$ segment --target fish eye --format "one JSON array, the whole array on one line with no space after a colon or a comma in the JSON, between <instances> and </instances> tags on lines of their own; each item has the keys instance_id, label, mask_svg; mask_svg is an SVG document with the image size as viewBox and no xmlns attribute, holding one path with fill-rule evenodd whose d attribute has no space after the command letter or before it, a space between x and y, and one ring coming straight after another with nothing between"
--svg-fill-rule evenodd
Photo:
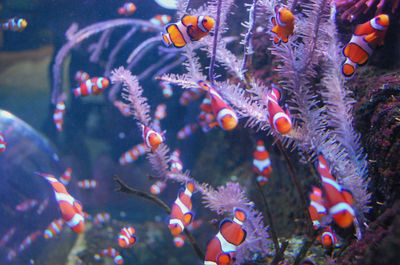
<instances>
[{"instance_id":1,"label":"fish eye","mask_svg":"<svg viewBox=\"0 0 400 265\"><path fill-rule=\"evenodd\" d=\"M207 23L207 19L203 19L203 23Z\"/></svg>"}]
</instances>

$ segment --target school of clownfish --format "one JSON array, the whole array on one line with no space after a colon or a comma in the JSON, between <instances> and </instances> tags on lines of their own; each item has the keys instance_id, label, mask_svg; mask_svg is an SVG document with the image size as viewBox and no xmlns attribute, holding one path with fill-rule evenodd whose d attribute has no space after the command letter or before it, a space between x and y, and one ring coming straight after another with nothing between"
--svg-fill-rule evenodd
<instances>
[{"instance_id":1,"label":"school of clownfish","mask_svg":"<svg viewBox=\"0 0 400 265\"><path fill-rule=\"evenodd\" d=\"M331 219L340 228L348 228L353 224L355 216L352 206L353 200L351 193L343 188L330 173L328 165L322 155L318 155L317 169L321 177L322 190L314 186L310 197L309 212L315 229L323 229L318 239L325 248L334 247L338 241L335 232L329 224ZM198 117L198 122L186 125L177 134L177 138L181 140L187 138L200 126L204 133L217 126L225 130L234 130L238 124L238 118L235 112L216 90L205 81L199 80L198 87L183 92L179 103L184 106L206 94L200 106L201 112ZM343 53L346 58L342 66L343 75L347 77L353 76L358 66L364 65L377 47L383 45L386 32L389 25L389 15L382 14L356 27L350 41L343 49ZM81 203L69 194L65 186L70 182L72 170L68 169L57 179L51 174L36 173L51 185L62 216L50 223L43 233L46 240L59 235L65 222L75 233L83 233L86 215L83 211ZM242 209L236 208L233 211L234 220L226 219L220 223L219 231L208 244L204 264L209 265L233 264L236 250L246 239L246 231L242 228L248 214ZM156 25L165 25L165 33L161 35L164 45L183 48L187 43L199 40L208 34L215 24L214 18L206 16L184 15L179 22L168 24L172 18L167 15L158 15L149 20ZM181 233L186 229L192 229L196 223L193 219L191 196L195 190L194 182L188 181L184 188L180 190L172 208L168 226L173 237L173 242L178 248L183 246L185 238ZM154 128L140 124L143 142L138 144L123 154L119 160L121 165L131 164L147 152L154 152L165 139L159 122L167 116L166 104L160 104L155 111ZM281 102L281 91L273 85L268 91L266 100L270 125L275 132L286 135L292 128L291 118L287 108L283 108ZM286 43L293 34L295 25L295 17L287 7L275 8L275 15L271 19L274 44ZM91 77L85 71L78 71L74 77L79 85L71 91L77 97L85 97L91 95L99 95L107 89L110 83L107 77ZM262 140L258 140L253 156L253 169L257 176L256 180L262 186L266 184L272 172L271 160ZM131 227L122 227L117 241L121 248L131 247L136 242L135 229ZM53 117L56 128L61 132L63 128L63 118L66 111L64 93L56 105ZM3 30L22 32L28 25L27 20L20 18L12 18L0 25ZM106 255L112 256L115 264L123 264L123 258L115 248L110 247L93 256L97 260ZM171 172L182 172L183 165L180 159L180 150L175 150L171 156ZM15 206L17 211L28 211L39 205L36 199L29 199ZM38 230L28 235L18 247L20 252L27 248L42 232ZM127 2L117 10L120 15L131 16L137 8L132 2ZM97 227L110 221L111 217L108 213L98 213L92 221ZM114 106L125 116L131 116L130 106L120 101L113 101ZM77 182L78 187L85 189L94 189L98 185L95 180L88 179ZM151 193L158 195L166 188L166 182L156 181L150 188ZM169 98L174 94L170 83L159 82L164 97ZM0 246L5 246L15 233L17 228L13 227L0 239ZM4 135L0 132L0 152L4 152L8 146ZM36 214L40 215L46 208L50 198L46 198L38 207ZM15 250L9 250L8 260L12 260L17 254ZM301 264L313 264L307 260ZM149 30L143 27L143 31Z\"/></svg>"}]
</instances>

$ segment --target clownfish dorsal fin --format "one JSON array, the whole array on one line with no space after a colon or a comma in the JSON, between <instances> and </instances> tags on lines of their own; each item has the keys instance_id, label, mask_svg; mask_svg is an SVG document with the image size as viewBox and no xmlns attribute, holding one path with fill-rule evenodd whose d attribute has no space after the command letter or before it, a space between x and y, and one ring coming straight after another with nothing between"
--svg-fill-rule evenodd
<instances>
[{"instance_id":1,"label":"clownfish dorsal fin","mask_svg":"<svg viewBox=\"0 0 400 265\"><path fill-rule=\"evenodd\" d=\"M186 186L186 187L192 194L194 191L194 187L195 189L194 182L192 181L187 181Z\"/></svg>"},{"instance_id":2,"label":"clownfish dorsal fin","mask_svg":"<svg viewBox=\"0 0 400 265\"><path fill-rule=\"evenodd\" d=\"M205 82L207 81L201 80L200 80L197 82L200 87L201 88L207 92L210 92L210 86ZM211 96L209 93L208 95L210 98L211 100Z\"/></svg>"},{"instance_id":3,"label":"clownfish dorsal fin","mask_svg":"<svg viewBox=\"0 0 400 265\"><path fill-rule=\"evenodd\" d=\"M364 37L364 40L368 43L370 43L378 38L377 34L375 33L377 32L374 32Z\"/></svg>"},{"instance_id":4,"label":"clownfish dorsal fin","mask_svg":"<svg viewBox=\"0 0 400 265\"><path fill-rule=\"evenodd\" d=\"M185 222L185 223L190 224L193 218L193 213L191 212L187 212L189 213L184 214L183 218Z\"/></svg>"},{"instance_id":5,"label":"clownfish dorsal fin","mask_svg":"<svg viewBox=\"0 0 400 265\"><path fill-rule=\"evenodd\" d=\"M223 227L229 224L233 223L233 221L229 219L225 219L220 223L219 230L221 231Z\"/></svg>"},{"instance_id":6,"label":"clownfish dorsal fin","mask_svg":"<svg viewBox=\"0 0 400 265\"><path fill-rule=\"evenodd\" d=\"M191 16L187 14L185 14L181 19L181 23L186 27L190 26L189 25L185 20L189 17Z\"/></svg>"},{"instance_id":7,"label":"clownfish dorsal fin","mask_svg":"<svg viewBox=\"0 0 400 265\"><path fill-rule=\"evenodd\" d=\"M273 24L274 28L273 27L272 32L277 33L275 28L277 24L276 25L276 20L274 16L272 17L271 18L271 23Z\"/></svg>"},{"instance_id":8,"label":"clownfish dorsal fin","mask_svg":"<svg viewBox=\"0 0 400 265\"><path fill-rule=\"evenodd\" d=\"M234 208L234 217L239 221L243 223L247 218L247 214L246 213L243 209L239 208Z\"/></svg>"},{"instance_id":9,"label":"clownfish dorsal fin","mask_svg":"<svg viewBox=\"0 0 400 265\"><path fill-rule=\"evenodd\" d=\"M190 39L193 40L195 40L194 33L194 28L196 28L192 25L188 25L187 28L187 34L188 34Z\"/></svg>"}]
</instances>

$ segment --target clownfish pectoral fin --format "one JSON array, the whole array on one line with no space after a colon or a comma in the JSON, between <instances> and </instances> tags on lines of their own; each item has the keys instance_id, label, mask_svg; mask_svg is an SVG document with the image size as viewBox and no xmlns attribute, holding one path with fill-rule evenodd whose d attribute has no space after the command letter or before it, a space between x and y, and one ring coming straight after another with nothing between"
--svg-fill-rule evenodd
<instances>
[{"instance_id":1,"label":"clownfish pectoral fin","mask_svg":"<svg viewBox=\"0 0 400 265\"><path fill-rule=\"evenodd\" d=\"M354 199L352 194L349 190L345 189L342 189L342 194L346 202L351 205L354 203Z\"/></svg>"},{"instance_id":2,"label":"clownfish pectoral fin","mask_svg":"<svg viewBox=\"0 0 400 265\"><path fill-rule=\"evenodd\" d=\"M196 28L192 25L188 25L187 28L187 33L190 39L193 41L197 40L194 35L195 35L194 32L194 28Z\"/></svg>"},{"instance_id":3,"label":"clownfish pectoral fin","mask_svg":"<svg viewBox=\"0 0 400 265\"><path fill-rule=\"evenodd\" d=\"M273 24L274 28L273 27L272 32L277 33L276 21L275 17L271 17L271 23Z\"/></svg>"},{"instance_id":4,"label":"clownfish pectoral fin","mask_svg":"<svg viewBox=\"0 0 400 265\"><path fill-rule=\"evenodd\" d=\"M283 42L286 43L288 42L288 37L286 36L285 35L282 39Z\"/></svg>"},{"instance_id":5,"label":"clownfish pectoral fin","mask_svg":"<svg viewBox=\"0 0 400 265\"><path fill-rule=\"evenodd\" d=\"M232 260L231 255L228 253L224 252L218 255L216 260L217 262L217 264L226 265L230 264L230 263Z\"/></svg>"},{"instance_id":6,"label":"clownfish pectoral fin","mask_svg":"<svg viewBox=\"0 0 400 265\"><path fill-rule=\"evenodd\" d=\"M165 34L161 33L162 36L162 40L165 46L167 46L167 47L171 45L172 42L171 41L169 34Z\"/></svg>"},{"instance_id":7,"label":"clownfish pectoral fin","mask_svg":"<svg viewBox=\"0 0 400 265\"><path fill-rule=\"evenodd\" d=\"M372 33L364 37L364 40L368 43L370 43L378 38L378 37L375 32Z\"/></svg>"},{"instance_id":8,"label":"clownfish pectoral fin","mask_svg":"<svg viewBox=\"0 0 400 265\"><path fill-rule=\"evenodd\" d=\"M190 224L193 218L193 213L191 212L187 213L183 216L183 218L184 222L188 224Z\"/></svg>"}]
</instances>

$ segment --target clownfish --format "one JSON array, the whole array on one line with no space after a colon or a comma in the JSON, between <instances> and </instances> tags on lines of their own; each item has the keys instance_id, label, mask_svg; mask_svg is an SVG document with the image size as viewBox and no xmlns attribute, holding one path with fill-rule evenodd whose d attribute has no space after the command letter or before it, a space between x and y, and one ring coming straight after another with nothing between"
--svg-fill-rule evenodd
<instances>
[{"instance_id":1,"label":"clownfish","mask_svg":"<svg viewBox=\"0 0 400 265\"><path fill-rule=\"evenodd\" d=\"M97 181L96 180L88 179L84 179L86 180L78 181L77 183L78 187L82 188L83 189L92 189L96 188L97 184Z\"/></svg>"},{"instance_id":2,"label":"clownfish","mask_svg":"<svg viewBox=\"0 0 400 265\"><path fill-rule=\"evenodd\" d=\"M122 257L118 251L117 251L113 248L110 247L101 251L101 256L109 255L110 256L114 259L114 263L117 264L123 264L124 262L123 258ZM95 259L97 259L96 257L97 253L95 256Z\"/></svg>"},{"instance_id":3,"label":"clownfish","mask_svg":"<svg viewBox=\"0 0 400 265\"><path fill-rule=\"evenodd\" d=\"M100 226L105 224L106 223L110 222L111 218L110 214L109 214L105 212L101 212L103 213L99 213L95 215L93 222L95 226Z\"/></svg>"},{"instance_id":4,"label":"clownfish","mask_svg":"<svg viewBox=\"0 0 400 265\"><path fill-rule=\"evenodd\" d=\"M210 17L206 16L198 16L184 15L179 22L166 25L165 29L166 33L162 34L162 38L165 45L169 47L172 43L177 49L183 47L188 43L192 41L197 41L209 34L215 23L214 19Z\"/></svg>"},{"instance_id":5,"label":"clownfish","mask_svg":"<svg viewBox=\"0 0 400 265\"><path fill-rule=\"evenodd\" d=\"M150 188L150 191L152 194L157 195L161 193L166 187L166 183L161 181L159 181L155 182Z\"/></svg>"},{"instance_id":6,"label":"clownfish","mask_svg":"<svg viewBox=\"0 0 400 265\"><path fill-rule=\"evenodd\" d=\"M173 95L173 91L172 87L169 83L161 81L160 83L159 81L159 85L162 90L163 95L165 98L169 98Z\"/></svg>"},{"instance_id":7,"label":"clownfish","mask_svg":"<svg viewBox=\"0 0 400 265\"><path fill-rule=\"evenodd\" d=\"M44 200L43 201L42 203L41 203L36 211L37 214L40 215L44 212L43 211L47 208L49 202L49 198L48 197Z\"/></svg>"},{"instance_id":8,"label":"clownfish","mask_svg":"<svg viewBox=\"0 0 400 265\"><path fill-rule=\"evenodd\" d=\"M129 117L131 114L131 110L129 104L126 104L121 101L116 100L116 101L113 102L113 105L118 108L122 115L126 117Z\"/></svg>"},{"instance_id":9,"label":"clownfish","mask_svg":"<svg viewBox=\"0 0 400 265\"><path fill-rule=\"evenodd\" d=\"M149 22L156 26L157 26L161 27L166 25L171 21L171 17L170 15L162 14L164 15L158 14L149 20ZM148 27L143 27L142 30L144 32L151 31Z\"/></svg>"},{"instance_id":10,"label":"clownfish","mask_svg":"<svg viewBox=\"0 0 400 265\"><path fill-rule=\"evenodd\" d=\"M147 151L148 153L149 149L145 143L140 143L129 150L122 155L119 159L119 161L120 165L124 165L129 164L135 161L140 157L138 156L144 155Z\"/></svg>"},{"instance_id":11,"label":"clownfish","mask_svg":"<svg viewBox=\"0 0 400 265\"><path fill-rule=\"evenodd\" d=\"M56 236L61 232L64 222L62 218L59 218L50 223L50 224L46 229L44 232L44 236L46 239L50 239Z\"/></svg>"},{"instance_id":12,"label":"clownfish","mask_svg":"<svg viewBox=\"0 0 400 265\"><path fill-rule=\"evenodd\" d=\"M0 132L0 152L4 152L7 146L7 143L6 143L4 135Z\"/></svg>"},{"instance_id":13,"label":"clownfish","mask_svg":"<svg viewBox=\"0 0 400 265\"><path fill-rule=\"evenodd\" d=\"M156 108L155 113L155 117L157 120L161 120L165 118L167 114L166 109L167 108L166 104L162 103L163 104L159 104Z\"/></svg>"},{"instance_id":14,"label":"clownfish","mask_svg":"<svg viewBox=\"0 0 400 265\"><path fill-rule=\"evenodd\" d=\"M175 149L171 155L171 171L175 173L177 173L182 172L183 166L183 164L181 160L180 159L180 150L176 149L176 151Z\"/></svg>"},{"instance_id":15,"label":"clownfish","mask_svg":"<svg viewBox=\"0 0 400 265\"><path fill-rule=\"evenodd\" d=\"M80 83L84 82L90 78L89 74L86 72L80 70L76 72L74 78L76 82L80 84Z\"/></svg>"},{"instance_id":16,"label":"clownfish","mask_svg":"<svg viewBox=\"0 0 400 265\"><path fill-rule=\"evenodd\" d=\"M17 228L13 227L1 238L0 242L0 246L5 246L13 236L15 234L16 230L16 229Z\"/></svg>"},{"instance_id":17,"label":"clownfish","mask_svg":"<svg viewBox=\"0 0 400 265\"><path fill-rule=\"evenodd\" d=\"M15 32L16 31L22 32L27 26L28 24L26 20L22 18L15 18L15 17L10 19L6 22L1 24L3 30L7 30Z\"/></svg>"},{"instance_id":18,"label":"clownfish","mask_svg":"<svg viewBox=\"0 0 400 265\"><path fill-rule=\"evenodd\" d=\"M74 198L68 193L64 185L59 181L52 175L48 174L39 173L39 175L43 177L52 185L55 195L55 197L58 203L61 214L65 222L74 232L78 233L82 233L84 229L84 219L82 209L82 205Z\"/></svg>"},{"instance_id":19,"label":"clownfish","mask_svg":"<svg viewBox=\"0 0 400 265\"><path fill-rule=\"evenodd\" d=\"M289 133L292 127L291 119L288 112L283 111L282 107L278 103L281 97L279 90L274 87L268 91L267 94L267 99L268 117L271 127L276 131L282 134L285 134Z\"/></svg>"},{"instance_id":20,"label":"clownfish","mask_svg":"<svg viewBox=\"0 0 400 265\"><path fill-rule=\"evenodd\" d=\"M181 95L179 101L182 106L186 106L192 101L197 100L200 96L202 92L203 91L195 88L193 88L189 90L185 90Z\"/></svg>"},{"instance_id":21,"label":"clownfish","mask_svg":"<svg viewBox=\"0 0 400 265\"><path fill-rule=\"evenodd\" d=\"M203 111L199 114L198 119L199 125L200 125L203 132L206 133L216 126L218 126L218 122L217 122L213 113L207 113Z\"/></svg>"},{"instance_id":22,"label":"clownfish","mask_svg":"<svg viewBox=\"0 0 400 265\"><path fill-rule=\"evenodd\" d=\"M363 24L357 26L353 35L351 39L347 45L343 48L343 53L346 58L342 66L342 70L343 74L347 77L351 77L355 72L357 65L362 65L366 63L376 47L384 44L384 40L389 24L389 16L385 14L382 14L377 16L369 21Z\"/></svg>"},{"instance_id":23,"label":"clownfish","mask_svg":"<svg viewBox=\"0 0 400 265\"><path fill-rule=\"evenodd\" d=\"M22 252L24 250L33 243L36 239L41 233L39 230L37 230L26 237L19 246L19 251Z\"/></svg>"},{"instance_id":24,"label":"clownfish","mask_svg":"<svg viewBox=\"0 0 400 265\"><path fill-rule=\"evenodd\" d=\"M270 18L274 26L271 31L275 34L274 39L274 43L279 45L282 40L284 43L288 42L288 37L292 35L294 31L294 27L295 23L294 21L294 17L291 11L286 7L281 8L275 7L275 17Z\"/></svg>"},{"instance_id":25,"label":"clownfish","mask_svg":"<svg viewBox=\"0 0 400 265\"><path fill-rule=\"evenodd\" d=\"M194 182L188 181L184 190L182 189L178 192L178 196L174 203L172 207L171 214L168 226L170 230L172 235L177 235L181 233L191 222L193 217L193 213L191 212L192 208L191 196L194 191Z\"/></svg>"},{"instance_id":26,"label":"clownfish","mask_svg":"<svg viewBox=\"0 0 400 265\"><path fill-rule=\"evenodd\" d=\"M17 254L15 250L10 249L8 252L7 256L7 260L10 261L11 261L15 258Z\"/></svg>"},{"instance_id":27,"label":"clownfish","mask_svg":"<svg viewBox=\"0 0 400 265\"><path fill-rule=\"evenodd\" d=\"M57 129L57 130L61 132L63 128L63 122L64 124L63 117L65 114L65 109L66 109L64 101L61 101L57 103L55 109L53 116L53 118L55 125Z\"/></svg>"},{"instance_id":28,"label":"clownfish","mask_svg":"<svg viewBox=\"0 0 400 265\"><path fill-rule=\"evenodd\" d=\"M211 100L209 96L210 95L206 95L206 96L203 100L200 106L201 110L205 112L206 113L211 113L212 111Z\"/></svg>"},{"instance_id":29,"label":"clownfish","mask_svg":"<svg viewBox=\"0 0 400 265\"><path fill-rule=\"evenodd\" d=\"M235 208L234 211L234 217L233 221L229 219L222 221L219 228L219 232L217 234L208 244L205 258L204 265L226 265L234 263L234 257L237 247L241 245L245 241L247 233L243 228L243 224L247 218L247 216L243 209Z\"/></svg>"},{"instance_id":30,"label":"clownfish","mask_svg":"<svg viewBox=\"0 0 400 265\"><path fill-rule=\"evenodd\" d=\"M60 182L65 185L68 185L69 181L70 182L72 175L72 170L71 168L67 168L64 172L60 177Z\"/></svg>"},{"instance_id":31,"label":"clownfish","mask_svg":"<svg viewBox=\"0 0 400 265\"><path fill-rule=\"evenodd\" d=\"M253 170L259 175L257 179L261 186L265 185L265 183L268 179L272 171L271 160L270 160L268 151L265 148L264 143L262 140L258 140L256 150L253 155L254 159L253 160Z\"/></svg>"},{"instance_id":32,"label":"clownfish","mask_svg":"<svg viewBox=\"0 0 400 265\"><path fill-rule=\"evenodd\" d=\"M136 10L137 9L135 5L133 4L135 3L130 2L126 2L122 7L118 8L118 13L121 15L129 16L133 14Z\"/></svg>"},{"instance_id":33,"label":"clownfish","mask_svg":"<svg viewBox=\"0 0 400 265\"><path fill-rule=\"evenodd\" d=\"M94 95L98 95L105 91L105 89L109 86L110 82L108 78L100 77L96 77L89 79L84 82L82 82L78 88L74 89L73 88L73 92L76 97L83 96Z\"/></svg>"},{"instance_id":34,"label":"clownfish","mask_svg":"<svg viewBox=\"0 0 400 265\"><path fill-rule=\"evenodd\" d=\"M179 248L183 247L183 246L185 242L185 237L182 235L175 235L173 238L173 242L175 246Z\"/></svg>"},{"instance_id":35,"label":"clownfish","mask_svg":"<svg viewBox=\"0 0 400 265\"><path fill-rule=\"evenodd\" d=\"M318 155L318 164L317 168L322 180L323 188L326 201L326 206L330 215L332 216L336 224L342 228L346 228L353 224L355 214L353 209L351 205L353 204L353 198L350 192L344 189L338 184L336 180L331 174L328 167L327 163L322 155Z\"/></svg>"},{"instance_id":36,"label":"clownfish","mask_svg":"<svg viewBox=\"0 0 400 265\"><path fill-rule=\"evenodd\" d=\"M216 118L218 123L222 129L227 130L232 130L237 127L238 122L238 118L236 114L233 110L222 98L216 90L205 82L206 81L198 81L198 85L206 91L207 91L209 96L211 100L211 104L213 112Z\"/></svg>"},{"instance_id":37,"label":"clownfish","mask_svg":"<svg viewBox=\"0 0 400 265\"><path fill-rule=\"evenodd\" d=\"M180 129L177 134L177 139L182 140L187 138L197 130L198 126L196 123L186 124L182 129Z\"/></svg>"},{"instance_id":38,"label":"clownfish","mask_svg":"<svg viewBox=\"0 0 400 265\"><path fill-rule=\"evenodd\" d=\"M324 202L321 189L317 188L318 187L313 187L313 191L310 195L310 205L308 209L313 223L313 227L316 231L321 225L321 221L322 217L326 214L326 209L324 205Z\"/></svg>"},{"instance_id":39,"label":"clownfish","mask_svg":"<svg viewBox=\"0 0 400 265\"><path fill-rule=\"evenodd\" d=\"M326 227L323 232L321 236L316 239L326 248L330 248L335 246L337 241L337 238L335 234L332 230L331 227Z\"/></svg>"},{"instance_id":40,"label":"clownfish","mask_svg":"<svg viewBox=\"0 0 400 265\"><path fill-rule=\"evenodd\" d=\"M147 147L151 149L154 152L158 147L164 140L164 138L163 133L160 133L154 130L153 129L142 124L139 124L142 130L142 136L143 140Z\"/></svg>"},{"instance_id":41,"label":"clownfish","mask_svg":"<svg viewBox=\"0 0 400 265\"><path fill-rule=\"evenodd\" d=\"M132 227L123 227L121 230L118 240L118 243L120 247L124 248L128 248L132 246L135 242L136 241L136 237L134 236L135 232L135 229Z\"/></svg>"},{"instance_id":42,"label":"clownfish","mask_svg":"<svg viewBox=\"0 0 400 265\"><path fill-rule=\"evenodd\" d=\"M16 210L22 212L23 212L27 211L33 208L37 205L38 205L38 201L35 199L30 199L26 200L16 206Z\"/></svg>"}]
</instances>

